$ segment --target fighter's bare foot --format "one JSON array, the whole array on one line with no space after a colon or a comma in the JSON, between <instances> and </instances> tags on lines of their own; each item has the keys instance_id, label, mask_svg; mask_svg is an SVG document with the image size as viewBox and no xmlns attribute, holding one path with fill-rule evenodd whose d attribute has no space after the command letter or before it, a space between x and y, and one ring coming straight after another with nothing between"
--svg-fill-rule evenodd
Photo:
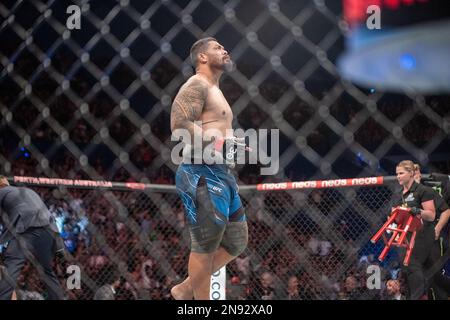
<instances>
[{"instance_id":1,"label":"fighter's bare foot","mask_svg":"<svg viewBox=\"0 0 450 320\"><path fill-rule=\"evenodd\" d=\"M180 284L173 286L170 292L171 292L172 297L176 300L192 300L193 298L192 290L191 290L184 285L184 283L180 283Z\"/></svg>"}]
</instances>

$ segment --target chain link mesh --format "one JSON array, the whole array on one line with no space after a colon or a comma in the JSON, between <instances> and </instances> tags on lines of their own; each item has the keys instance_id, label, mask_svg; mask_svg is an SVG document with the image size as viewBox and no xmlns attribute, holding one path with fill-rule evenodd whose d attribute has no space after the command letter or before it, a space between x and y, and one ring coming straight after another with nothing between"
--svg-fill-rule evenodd
<instances>
[{"instance_id":1,"label":"chain link mesh","mask_svg":"<svg viewBox=\"0 0 450 320\"><path fill-rule=\"evenodd\" d=\"M327 299L356 298L361 299L382 298L380 290L361 290L349 297L345 284L348 277L355 277L360 288L366 288L368 264L379 264L376 260L381 246L368 243L370 238L384 221L385 214L390 210L391 186L366 187L342 191L334 189L257 193L248 190L242 193L249 220L250 243L244 254L228 265L227 299ZM169 299L171 287L185 277L190 238L186 228L182 206L178 196L173 193L147 193L136 191L116 191L110 192L89 190L37 188L59 222L65 220L62 235L72 259L58 266L58 275L65 287L66 271L69 264L76 264L82 268L82 289L67 290L68 296L74 299L92 299L96 291L103 285L114 282L118 276L123 277L123 285L119 287L118 299ZM394 251L381 264L383 280L387 280L399 268ZM22 285L30 291L41 292L40 283L26 268ZM295 276L300 286L298 296L288 297L288 281ZM160 206L162 202L170 206L171 210ZM262 277L271 279L262 282Z\"/></svg>"},{"instance_id":2,"label":"chain link mesh","mask_svg":"<svg viewBox=\"0 0 450 320\"><path fill-rule=\"evenodd\" d=\"M201 1L167 0L148 3L134 0L110 1L4 1L0 4L1 70L0 121L0 163L5 174L173 184L176 167L170 160L171 147L169 119L170 105L180 86L193 72L188 55L190 44L206 35L217 37L231 53L238 69L222 77L221 88L233 109L235 128L278 128L280 132L280 173L274 177L259 176L256 165L238 167L239 182L248 183L392 174L395 163L409 157L433 171L449 172L449 97L371 92L340 79L335 63L344 46L344 36L348 30L338 1ZM303 289L301 298L339 298L344 277L358 273L358 258L376 249L364 245L385 214L392 191L386 187L300 192L302 191L242 195L250 218L251 245L243 257L229 265L230 297L264 298L258 279L266 269L276 281L275 298L282 298L287 284L287 272L297 275ZM76 246L74 255L87 276L83 281L83 289L68 292L75 298L91 299L97 287L116 274L104 265L117 267L124 280L122 298L168 298L168 287L185 275L188 246L180 203L175 194L40 189L53 212L70 213L64 225L68 232L67 247ZM80 5L81 13L81 30L68 30L66 8L72 4ZM29 285L34 274L25 271L23 283ZM251 264L245 275L240 270L247 263ZM83 215L90 221L83 230ZM356 280L363 281L360 272Z\"/></svg>"}]
</instances>

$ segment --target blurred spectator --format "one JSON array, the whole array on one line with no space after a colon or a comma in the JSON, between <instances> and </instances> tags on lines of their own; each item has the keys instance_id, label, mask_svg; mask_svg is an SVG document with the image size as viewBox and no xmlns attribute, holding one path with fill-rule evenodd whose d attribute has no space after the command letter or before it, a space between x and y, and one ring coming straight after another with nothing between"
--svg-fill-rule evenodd
<instances>
[{"instance_id":1,"label":"blurred spectator","mask_svg":"<svg viewBox=\"0 0 450 320\"><path fill-rule=\"evenodd\" d=\"M302 300L302 299L299 288L299 282L297 276L293 275L288 278L287 289L286 301L287 300Z\"/></svg>"},{"instance_id":2,"label":"blurred spectator","mask_svg":"<svg viewBox=\"0 0 450 320\"><path fill-rule=\"evenodd\" d=\"M255 300L275 300L274 276L272 272L268 271L263 271L260 275L248 299Z\"/></svg>"},{"instance_id":3,"label":"blurred spectator","mask_svg":"<svg viewBox=\"0 0 450 320\"><path fill-rule=\"evenodd\" d=\"M400 280L391 279L386 282L386 292L389 300L404 300L407 298L401 293L401 289Z\"/></svg>"},{"instance_id":4,"label":"blurred spectator","mask_svg":"<svg viewBox=\"0 0 450 320\"><path fill-rule=\"evenodd\" d=\"M246 254L245 255L245 250L244 253L240 256L235 259L235 261L237 268L238 272L247 280L250 275L250 255Z\"/></svg>"},{"instance_id":5,"label":"blurred spectator","mask_svg":"<svg viewBox=\"0 0 450 320\"><path fill-rule=\"evenodd\" d=\"M119 287L123 281L123 279L120 275L116 266L111 264L104 268L104 273L107 278L104 285L103 285L95 292L93 300L116 300L116 291Z\"/></svg>"},{"instance_id":6,"label":"blurred spectator","mask_svg":"<svg viewBox=\"0 0 450 320\"><path fill-rule=\"evenodd\" d=\"M364 300L363 291L360 286L358 281L355 276L349 275L345 280L343 290L344 288L343 294L344 292L344 300Z\"/></svg>"},{"instance_id":7,"label":"blurred spectator","mask_svg":"<svg viewBox=\"0 0 450 320\"><path fill-rule=\"evenodd\" d=\"M16 290L16 294L17 300L45 300L42 294L34 290L33 286L38 282L38 279L32 277L27 275L31 274L29 265L27 265L24 270L18 278L17 281L18 289Z\"/></svg>"}]
</instances>

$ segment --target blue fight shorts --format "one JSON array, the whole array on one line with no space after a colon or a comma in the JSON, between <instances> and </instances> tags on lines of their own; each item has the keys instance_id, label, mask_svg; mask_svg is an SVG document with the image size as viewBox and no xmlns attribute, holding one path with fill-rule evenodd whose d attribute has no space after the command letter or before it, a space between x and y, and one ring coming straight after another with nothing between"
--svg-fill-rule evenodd
<instances>
[{"instance_id":1,"label":"blue fight shorts","mask_svg":"<svg viewBox=\"0 0 450 320\"><path fill-rule=\"evenodd\" d=\"M176 187L184 205L185 214L191 233L191 251L206 253L212 252L222 245L226 248L227 244L221 241L227 237L227 242L235 243L234 247L243 245L247 240L247 229L246 218L240 197L239 196L237 183L228 166L217 164L212 165L200 164L181 164L178 169L176 175Z\"/></svg>"}]
</instances>

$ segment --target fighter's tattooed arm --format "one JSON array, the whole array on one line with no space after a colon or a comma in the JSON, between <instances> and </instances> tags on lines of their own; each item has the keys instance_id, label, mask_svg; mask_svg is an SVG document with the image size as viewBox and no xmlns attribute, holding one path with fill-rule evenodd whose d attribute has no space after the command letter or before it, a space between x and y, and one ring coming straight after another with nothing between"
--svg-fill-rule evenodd
<instances>
[{"instance_id":1,"label":"fighter's tattooed arm","mask_svg":"<svg viewBox=\"0 0 450 320\"><path fill-rule=\"evenodd\" d=\"M194 133L194 128L197 126L196 130L200 129L193 121L199 121L205 104L208 92L208 85L204 81L197 79L192 79L184 85L183 85L173 102L171 112L171 128L172 132L177 129L187 129L193 137Z\"/></svg>"}]
</instances>

